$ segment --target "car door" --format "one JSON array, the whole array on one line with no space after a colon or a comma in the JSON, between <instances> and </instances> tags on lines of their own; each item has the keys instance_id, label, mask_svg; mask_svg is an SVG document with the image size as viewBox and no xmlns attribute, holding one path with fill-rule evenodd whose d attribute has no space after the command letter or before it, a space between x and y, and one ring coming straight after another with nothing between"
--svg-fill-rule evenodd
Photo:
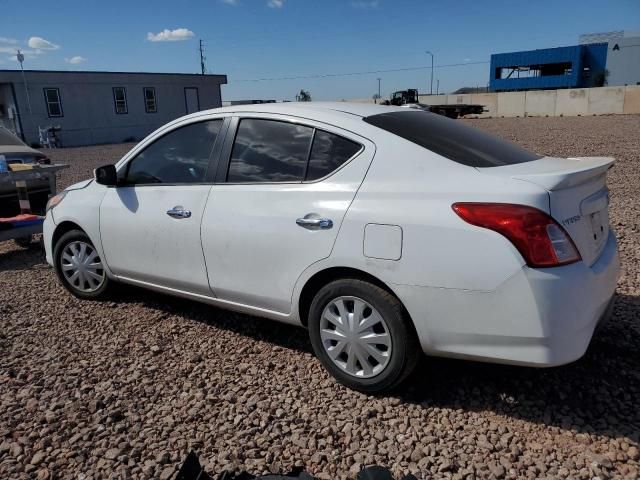
<instances>
[{"instance_id":1,"label":"car door","mask_svg":"<svg viewBox=\"0 0 640 480\"><path fill-rule=\"evenodd\" d=\"M223 119L212 119L182 125L160 136L118 169L119 186L107 190L100 207L100 234L106 262L113 273L123 278L209 296L210 292L200 237L200 225L215 170L214 152L223 124Z\"/></svg>"},{"instance_id":2,"label":"car door","mask_svg":"<svg viewBox=\"0 0 640 480\"><path fill-rule=\"evenodd\" d=\"M289 117L263 114L250 117L234 117L223 149L219 171L204 213L202 228L202 239L210 284L216 297L231 302L284 313L289 313L295 282L303 271L312 264L330 255L343 218L361 183L373 157L374 145L366 139L330 126L305 120L294 121Z\"/></svg>"}]
</instances>

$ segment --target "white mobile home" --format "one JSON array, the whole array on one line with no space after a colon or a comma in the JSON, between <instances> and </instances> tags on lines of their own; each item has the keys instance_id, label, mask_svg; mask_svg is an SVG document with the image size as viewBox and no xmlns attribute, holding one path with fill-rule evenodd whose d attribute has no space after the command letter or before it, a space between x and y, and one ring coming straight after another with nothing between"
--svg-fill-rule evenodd
<instances>
[{"instance_id":1,"label":"white mobile home","mask_svg":"<svg viewBox=\"0 0 640 480\"><path fill-rule=\"evenodd\" d=\"M29 144L39 142L41 128L60 127L58 135L63 146L87 145L138 140L169 121L189 113L221 106L221 85L227 82L227 75L203 75L193 74L25 70L24 74L19 70L0 70L0 124L15 132Z\"/></svg>"}]
</instances>

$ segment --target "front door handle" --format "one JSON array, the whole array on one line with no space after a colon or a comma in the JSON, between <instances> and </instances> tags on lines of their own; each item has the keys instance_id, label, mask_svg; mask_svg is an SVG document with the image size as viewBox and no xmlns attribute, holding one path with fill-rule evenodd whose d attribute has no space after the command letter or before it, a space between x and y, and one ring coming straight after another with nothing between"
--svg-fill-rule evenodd
<instances>
[{"instance_id":1,"label":"front door handle","mask_svg":"<svg viewBox=\"0 0 640 480\"><path fill-rule=\"evenodd\" d=\"M331 219L319 217L317 214L308 214L304 216L306 217L296 219L296 223L297 225L307 229L312 230L330 229L333 227L333 223Z\"/></svg>"},{"instance_id":2,"label":"front door handle","mask_svg":"<svg viewBox=\"0 0 640 480\"><path fill-rule=\"evenodd\" d=\"M165 213L173 218L181 219L186 218L190 218L191 216L191 211L185 209L181 206L176 206L171 209Z\"/></svg>"}]
</instances>

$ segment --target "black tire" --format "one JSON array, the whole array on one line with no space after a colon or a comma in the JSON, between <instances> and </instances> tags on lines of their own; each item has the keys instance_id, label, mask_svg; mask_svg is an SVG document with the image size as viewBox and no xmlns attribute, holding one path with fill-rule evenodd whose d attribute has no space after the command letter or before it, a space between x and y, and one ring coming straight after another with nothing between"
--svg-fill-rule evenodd
<instances>
[{"instance_id":1,"label":"black tire","mask_svg":"<svg viewBox=\"0 0 640 480\"><path fill-rule=\"evenodd\" d=\"M104 271L104 277L102 283L94 291L83 291L70 282L63 272L62 263L63 252L67 246L75 242L82 242L88 244L95 252L95 247L88 236L82 230L72 230L62 235L53 248L53 255L55 271L61 284L71 293L78 298L83 299L98 299L106 297L112 283ZM98 257L101 262L103 260Z\"/></svg>"},{"instance_id":2,"label":"black tire","mask_svg":"<svg viewBox=\"0 0 640 480\"><path fill-rule=\"evenodd\" d=\"M308 326L312 346L316 355L331 375L339 382L352 389L371 394L390 391L400 385L415 369L421 354L417 336L406 311L401 303L394 295L374 284L358 279L340 279L326 285L315 295L310 308ZM328 303L340 297L355 297L371 305L383 318L391 338L391 355L383 370L371 378L360 378L348 373L335 364L325 349L321 335L321 318Z\"/></svg>"}]
</instances>

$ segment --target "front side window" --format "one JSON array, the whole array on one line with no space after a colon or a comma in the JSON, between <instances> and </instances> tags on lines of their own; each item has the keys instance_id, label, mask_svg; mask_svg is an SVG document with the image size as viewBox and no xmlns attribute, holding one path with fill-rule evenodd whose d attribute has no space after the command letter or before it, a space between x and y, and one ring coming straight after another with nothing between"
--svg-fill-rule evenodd
<instances>
[{"instance_id":1,"label":"front side window","mask_svg":"<svg viewBox=\"0 0 640 480\"><path fill-rule=\"evenodd\" d=\"M128 185L151 184L199 183L204 182L209 165L211 153L222 125L222 119L191 124L177 129L165 135L146 148L127 164L123 183Z\"/></svg>"},{"instance_id":2,"label":"front side window","mask_svg":"<svg viewBox=\"0 0 640 480\"><path fill-rule=\"evenodd\" d=\"M314 128L281 121L259 119L242 119L238 127L234 143L227 177L227 181L231 183L281 182L299 182L304 179Z\"/></svg>"},{"instance_id":3,"label":"front side window","mask_svg":"<svg viewBox=\"0 0 640 480\"><path fill-rule=\"evenodd\" d=\"M45 102L47 107L48 117L62 117L63 115L61 100L59 90L58 88L45 88L44 90Z\"/></svg>"},{"instance_id":4,"label":"front side window","mask_svg":"<svg viewBox=\"0 0 640 480\"><path fill-rule=\"evenodd\" d=\"M309 181L320 179L328 175L340 167L363 148L357 143L340 136L320 130L316 130L311 151L306 177L305 179Z\"/></svg>"},{"instance_id":5,"label":"front side window","mask_svg":"<svg viewBox=\"0 0 640 480\"><path fill-rule=\"evenodd\" d=\"M113 92L115 111L118 114L124 114L128 113L127 107L126 90L124 87L114 87Z\"/></svg>"},{"instance_id":6,"label":"front side window","mask_svg":"<svg viewBox=\"0 0 640 480\"><path fill-rule=\"evenodd\" d=\"M151 87L146 87L143 89L145 105L145 109L146 113L157 113L156 96L155 88Z\"/></svg>"},{"instance_id":7,"label":"front side window","mask_svg":"<svg viewBox=\"0 0 640 480\"><path fill-rule=\"evenodd\" d=\"M366 122L401 137L450 160L470 167L491 167L522 163L542 158L540 156L514 144L461 123L433 113L421 111L413 111L401 112L396 111L369 116L363 119Z\"/></svg>"}]
</instances>

